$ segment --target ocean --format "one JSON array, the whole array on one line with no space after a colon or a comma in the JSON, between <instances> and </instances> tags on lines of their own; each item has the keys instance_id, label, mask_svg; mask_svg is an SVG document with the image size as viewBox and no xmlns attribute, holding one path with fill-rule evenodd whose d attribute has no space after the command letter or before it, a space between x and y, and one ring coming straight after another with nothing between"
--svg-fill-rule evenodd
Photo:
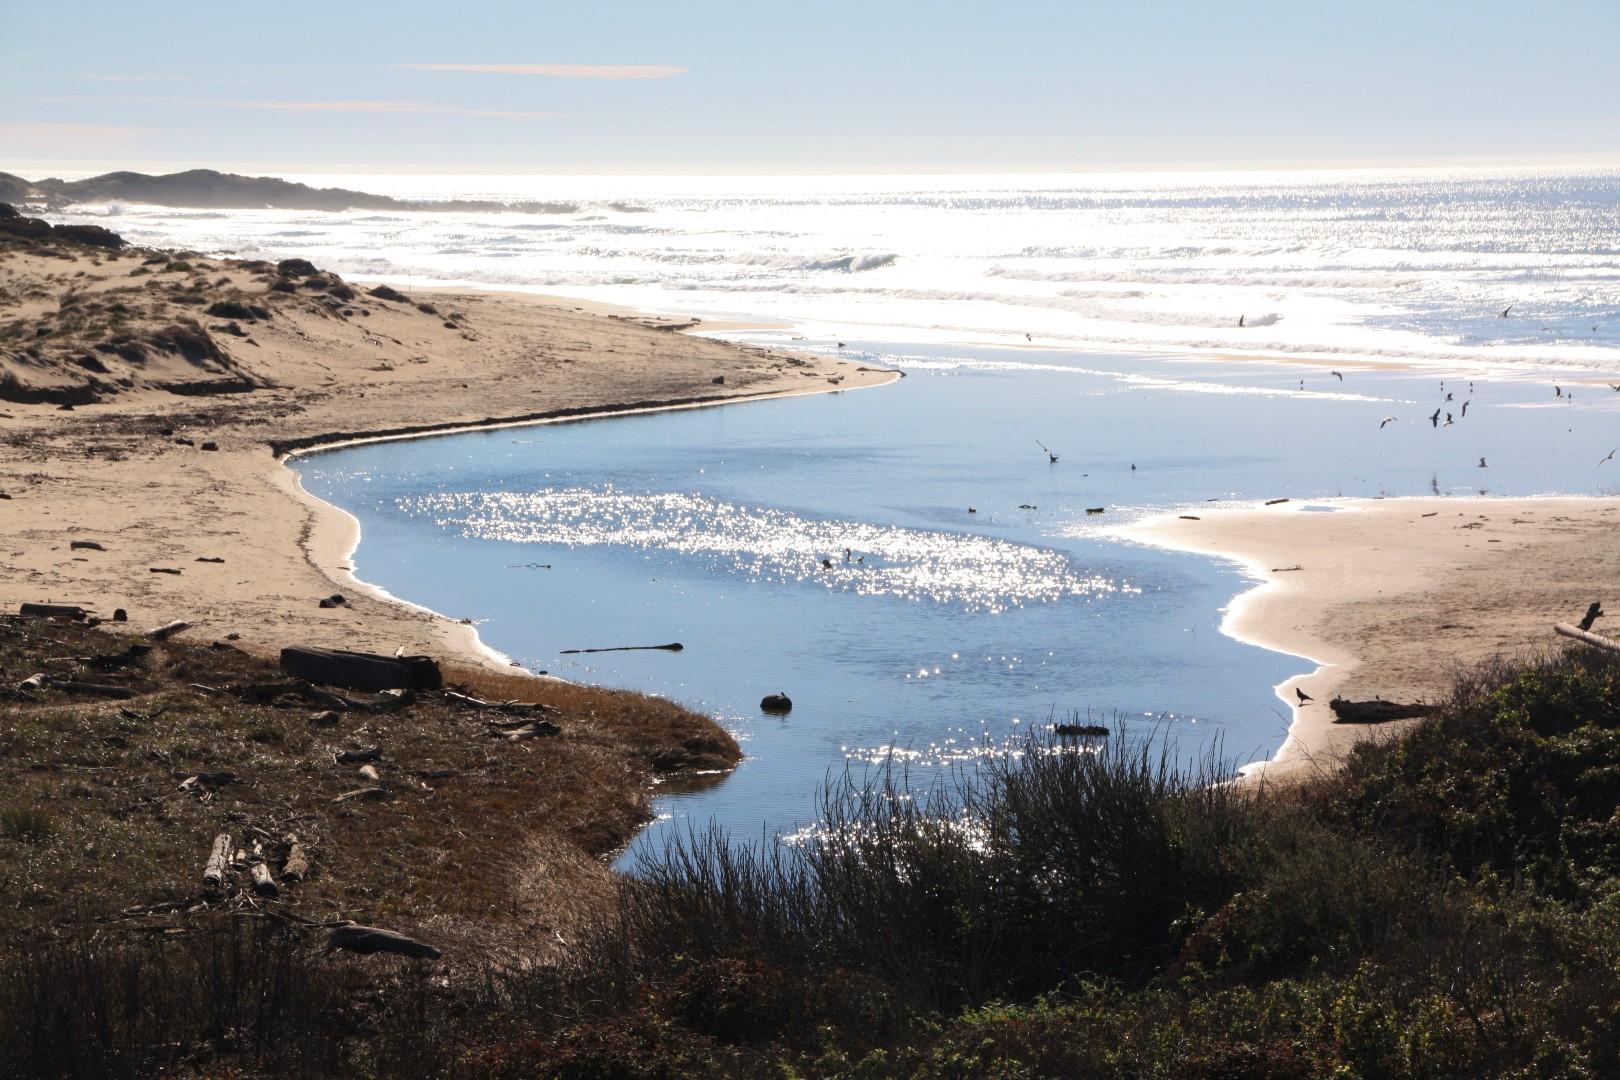
<instances>
[{"instance_id":1,"label":"ocean","mask_svg":"<svg viewBox=\"0 0 1620 1080\"><path fill-rule=\"evenodd\" d=\"M450 284L550 293L748 324L725 335L880 362L908 373L890 387L696 410L349 447L297 460L304 485L362 522L356 573L399 596L477 623L485 642L535 670L665 695L711 713L738 736L748 757L738 771L659 798L659 819L620 860L631 868L671 830L715 822L741 838L794 833L813 818L818 788L830 777L895 761L923 780L1015 744L1028 730L1074 716L1169 741L1180 760L1258 761L1280 745L1290 714L1271 687L1313 665L1222 636L1221 609L1249 583L1234 565L1121 542L1112 530L1149 513L1287 497L1328 513L1331 496L1614 494L1620 473L1595 463L1619 442L1620 172L1442 172L1057 177L659 178L300 177L399 196L561 200L573 209L549 215L209 212L102 206L75 211L145 242L271 258L301 255L337 272L412 286ZM574 654L563 650L673 642L684 651ZM759 697L782 690L796 703L787 718L761 714Z\"/></svg>"}]
</instances>

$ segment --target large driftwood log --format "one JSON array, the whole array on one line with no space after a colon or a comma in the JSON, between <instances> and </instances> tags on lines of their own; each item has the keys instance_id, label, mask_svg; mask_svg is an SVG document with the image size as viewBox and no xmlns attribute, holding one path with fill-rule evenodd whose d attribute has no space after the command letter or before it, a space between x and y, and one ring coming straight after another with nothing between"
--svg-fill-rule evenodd
<instances>
[{"instance_id":1,"label":"large driftwood log","mask_svg":"<svg viewBox=\"0 0 1620 1080\"><path fill-rule=\"evenodd\" d=\"M1368 701L1352 701L1341 698L1333 698L1329 703L1335 717L1333 722L1337 724L1374 724L1397 720L1424 717L1436 711L1437 706L1424 704L1404 704L1377 699Z\"/></svg>"},{"instance_id":2,"label":"large driftwood log","mask_svg":"<svg viewBox=\"0 0 1620 1080\"><path fill-rule=\"evenodd\" d=\"M1559 623L1554 626L1555 632L1563 636L1572 638L1601 649L1612 652L1620 652L1620 642L1613 639L1596 634L1565 623Z\"/></svg>"},{"instance_id":3,"label":"large driftwood log","mask_svg":"<svg viewBox=\"0 0 1620 1080\"><path fill-rule=\"evenodd\" d=\"M25 616L42 617L64 617L77 619L84 617L87 613L83 607L75 605L23 602L20 607L20 614Z\"/></svg>"},{"instance_id":4,"label":"large driftwood log","mask_svg":"<svg viewBox=\"0 0 1620 1080\"><path fill-rule=\"evenodd\" d=\"M157 640L165 640L189 628L190 624L183 620L175 620L148 631L148 636Z\"/></svg>"},{"instance_id":5,"label":"large driftwood log","mask_svg":"<svg viewBox=\"0 0 1620 1080\"><path fill-rule=\"evenodd\" d=\"M261 897L276 897L279 893L279 888L276 884L267 865L263 861L252 863L250 869L254 894Z\"/></svg>"},{"instance_id":6,"label":"large driftwood log","mask_svg":"<svg viewBox=\"0 0 1620 1080\"><path fill-rule=\"evenodd\" d=\"M231 839L229 834L220 834L214 839L205 868L203 879L205 891L213 896L221 893L225 887L231 851Z\"/></svg>"},{"instance_id":7,"label":"large driftwood log","mask_svg":"<svg viewBox=\"0 0 1620 1080\"><path fill-rule=\"evenodd\" d=\"M300 646L283 648L280 658L281 669L289 674L308 679L312 682L354 689L378 691L392 689L437 690L442 684L438 665L432 658L423 656L393 657L353 651Z\"/></svg>"},{"instance_id":8,"label":"large driftwood log","mask_svg":"<svg viewBox=\"0 0 1620 1080\"><path fill-rule=\"evenodd\" d=\"M284 881L300 882L307 877L309 870L308 852L304 844L293 834L288 834L286 841L288 845L288 852L281 875Z\"/></svg>"},{"instance_id":9,"label":"large driftwood log","mask_svg":"<svg viewBox=\"0 0 1620 1080\"><path fill-rule=\"evenodd\" d=\"M398 954L415 958L436 959L442 955L439 949L397 932L356 924L333 928L327 946L328 950L342 949L362 954L370 954L382 952Z\"/></svg>"}]
</instances>

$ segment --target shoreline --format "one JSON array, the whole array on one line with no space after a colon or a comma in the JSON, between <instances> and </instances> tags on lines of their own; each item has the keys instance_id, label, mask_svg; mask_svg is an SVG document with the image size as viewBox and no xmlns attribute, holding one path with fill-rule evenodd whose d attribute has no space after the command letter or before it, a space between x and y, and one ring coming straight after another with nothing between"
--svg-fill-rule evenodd
<instances>
[{"instance_id":1,"label":"shoreline","mask_svg":"<svg viewBox=\"0 0 1620 1080\"><path fill-rule=\"evenodd\" d=\"M1363 738L1387 738L1414 722L1400 721L1373 726L1334 724L1328 702L1335 696L1432 703L1445 699L1455 672L1493 659L1557 647L1550 625L1577 617L1591 600L1620 590L1620 552L1602 544L1620 520L1620 500L1605 497L1561 496L1463 498L1422 496L1382 499L1309 499L1278 506L1200 507L1198 520L1185 520L1172 510L1114 530L1117 539L1234 562L1255 581L1224 606L1220 631L1228 637L1307 661L1313 669L1283 681L1273 691L1292 710L1288 733L1270 759L1241 769L1248 780L1289 782L1332 768ZM1293 694L1297 688L1314 700L1301 703ZM1305 511L1306 506L1334 508L1332 512Z\"/></svg>"},{"instance_id":2,"label":"shoreline","mask_svg":"<svg viewBox=\"0 0 1620 1080\"><path fill-rule=\"evenodd\" d=\"M458 652L477 666L493 665L504 672L516 668L530 677L567 681L548 673L531 671L483 640L476 623L458 619L397 595L358 576L354 558L364 537L359 520L349 511L310 492L291 463L299 458L365 444L446 436L483 431L590 421L835 392L817 389L695 399L687 401L606 406L550 416L491 420L448 427L428 426L394 433L360 436L311 437L311 444L276 455L276 482L304 506L311 519L301 546L307 560L320 572L337 584L365 593L378 600L455 625L446 630L446 640L455 651L454 638L466 637ZM898 371L892 379L851 387L858 390L887 386L903 377Z\"/></svg>"}]
</instances>

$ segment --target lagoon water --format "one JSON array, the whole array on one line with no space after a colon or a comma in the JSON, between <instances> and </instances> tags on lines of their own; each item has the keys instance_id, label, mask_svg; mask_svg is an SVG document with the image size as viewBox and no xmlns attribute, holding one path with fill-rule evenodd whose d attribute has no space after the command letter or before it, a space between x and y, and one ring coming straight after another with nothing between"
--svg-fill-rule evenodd
<instances>
[{"instance_id":1,"label":"lagoon water","mask_svg":"<svg viewBox=\"0 0 1620 1080\"><path fill-rule=\"evenodd\" d=\"M1276 498L1441 494L1613 494L1620 476L1594 464L1620 439L1619 394L1583 383L1569 402L1538 380L1445 378L1457 402L1472 399L1467 419L1439 428L1425 418L1445 397L1435 372L1351 369L1342 381L1317 367L972 347L895 351L855 343L848 350L903 367L909 377L888 387L669 413L503 429L334 450L297 461L305 487L360 518L359 575L398 595L479 624L484 641L537 671L661 694L713 714L741 740L748 760L714 788L659 800L660 821L623 858L629 866L668 829L715 820L739 836L792 831L813 818L817 789L827 777L896 755L916 773L946 768L1071 713L1171 737L1184 761L1215 751L1232 764L1265 758L1281 743L1289 713L1270 688L1312 665L1222 636L1220 609L1247 584L1236 566L1117 541L1108 529L1150 511ZM563 649L673 642L685 651L563 655ZM759 697L783 689L795 700L788 718L762 716Z\"/></svg>"},{"instance_id":2,"label":"lagoon water","mask_svg":"<svg viewBox=\"0 0 1620 1080\"><path fill-rule=\"evenodd\" d=\"M816 788L829 774L894 753L916 770L942 769L1070 711L1172 737L1187 760L1216 747L1233 763L1267 756L1282 740L1289 714L1270 687L1310 665L1220 635L1220 609L1246 584L1235 567L1118 542L1104 530L1140 514L1225 500L1414 494L1614 494L1620 463L1596 464L1619 443L1620 171L1610 168L917 177L336 176L291 178L412 198L491 199L487 213L211 211L109 204L68 208L65 220L109 224L137 242L270 258L304 256L341 273L411 287L451 284L556 294L705 317L777 324L744 335L778 347L832 350L901 367L910 377L882 389L613 420L504 430L336 450L297 462L307 487L361 519L357 573L402 597L478 623L487 643L538 670L666 695L714 714L743 741L746 763L711 790L660 800L662 819L624 858L628 866L672 825L715 819L739 835L792 830L813 816ZM563 655L563 649L677 641L685 651ZM788 719L760 716L759 697L783 689L796 701ZM556 202L553 213L501 212L511 199Z\"/></svg>"}]
</instances>

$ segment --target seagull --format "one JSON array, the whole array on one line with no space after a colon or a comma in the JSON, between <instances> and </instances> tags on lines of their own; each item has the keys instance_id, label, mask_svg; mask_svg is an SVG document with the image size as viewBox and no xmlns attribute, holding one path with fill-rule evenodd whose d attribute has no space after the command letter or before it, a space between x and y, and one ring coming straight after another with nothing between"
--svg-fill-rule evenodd
<instances>
[{"instance_id":1,"label":"seagull","mask_svg":"<svg viewBox=\"0 0 1620 1080\"><path fill-rule=\"evenodd\" d=\"M1487 468L1489 467L1487 463L1486 458L1482 456L1479 461L1478 466L1480 468Z\"/></svg>"},{"instance_id":2,"label":"seagull","mask_svg":"<svg viewBox=\"0 0 1620 1080\"><path fill-rule=\"evenodd\" d=\"M1429 418L1433 427L1439 427L1439 418L1441 410L1438 406L1434 413Z\"/></svg>"},{"instance_id":3,"label":"seagull","mask_svg":"<svg viewBox=\"0 0 1620 1080\"><path fill-rule=\"evenodd\" d=\"M1032 342L1033 338L1030 334L1026 332L1026 342Z\"/></svg>"},{"instance_id":4,"label":"seagull","mask_svg":"<svg viewBox=\"0 0 1620 1080\"><path fill-rule=\"evenodd\" d=\"M1059 461L1059 456L1053 452L1037 439L1036 442L1048 455L1050 464L1055 464Z\"/></svg>"},{"instance_id":5,"label":"seagull","mask_svg":"<svg viewBox=\"0 0 1620 1080\"><path fill-rule=\"evenodd\" d=\"M1447 412L1444 426L1450 426L1454 424L1453 415L1449 412Z\"/></svg>"},{"instance_id":6,"label":"seagull","mask_svg":"<svg viewBox=\"0 0 1620 1080\"><path fill-rule=\"evenodd\" d=\"M1616 392L1620 392L1620 384L1607 384L1612 390Z\"/></svg>"},{"instance_id":7,"label":"seagull","mask_svg":"<svg viewBox=\"0 0 1620 1080\"><path fill-rule=\"evenodd\" d=\"M1397 417L1393 416L1386 416L1381 422L1379 426L1381 430L1389 423L1397 420Z\"/></svg>"},{"instance_id":8,"label":"seagull","mask_svg":"<svg viewBox=\"0 0 1620 1080\"><path fill-rule=\"evenodd\" d=\"M1465 418L1468 407L1472 400L1465 400L1465 401L1462 405L1461 414L1461 418Z\"/></svg>"},{"instance_id":9,"label":"seagull","mask_svg":"<svg viewBox=\"0 0 1620 1080\"><path fill-rule=\"evenodd\" d=\"M1295 692L1301 704L1315 700L1300 689L1296 687Z\"/></svg>"},{"instance_id":10,"label":"seagull","mask_svg":"<svg viewBox=\"0 0 1620 1080\"><path fill-rule=\"evenodd\" d=\"M1620 448L1616 448L1608 453L1605 458L1601 459L1598 463L1599 466L1612 460L1615 456L1617 452L1620 452Z\"/></svg>"},{"instance_id":11,"label":"seagull","mask_svg":"<svg viewBox=\"0 0 1620 1080\"><path fill-rule=\"evenodd\" d=\"M1501 318L1507 318L1513 306L1517 305L1511 304L1501 312Z\"/></svg>"},{"instance_id":12,"label":"seagull","mask_svg":"<svg viewBox=\"0 0 1620 1080\"><path fill-rule=\"evenodd\" d=\"M1330 373L1336 377L1339 381L1343 382L1343 374L1336 370L1332 370Z\"/></svg>"},{"instance_id":13,"label":"seagull","mask_svg":"<svg viewBox=\"0 0 1620 1080\"><path fill-rule=\"evenodd\" d=\"M1560 387L1555 384L1555 397L1562 397L1563 393Z\"/></svg>"},{"instance_id":14,"label":"seagull","mask_svg":"<svg viewBox=\"0 0 1620 1080\"><path fill-rule=\"evenodd\" d=\"M1238 324L1239 329L1245 327L1245 320L1246 316L1240 314L1240 318Z\"/></svg>"}]
</instances>

